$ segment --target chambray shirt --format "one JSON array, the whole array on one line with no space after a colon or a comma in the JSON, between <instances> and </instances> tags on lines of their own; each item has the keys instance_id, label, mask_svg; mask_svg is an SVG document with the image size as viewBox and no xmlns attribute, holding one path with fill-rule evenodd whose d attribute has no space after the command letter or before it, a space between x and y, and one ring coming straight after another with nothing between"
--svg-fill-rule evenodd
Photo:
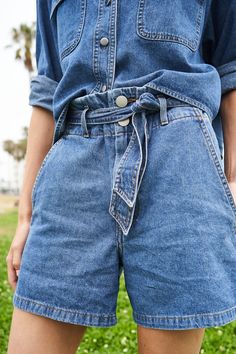
<instances>
[{"instance_id":1,"label":"chambray shirt","mask_svg":"<svg viewBox=\"0 0 236 354\"><path fill-rule=\"evenodd\" d=\"M141 86L148 86L160 92L179 99L202 109L212 118L221 151L223 151L223 139L221 119L219 112L221 96L228 91L236 88L236 0L79 0L37 0L36 21L36 51L37 73L31 80L29 104L43 107L51 111L57 124L71 101L77 97L120 87Z\"/></svg>"}]
</instances>

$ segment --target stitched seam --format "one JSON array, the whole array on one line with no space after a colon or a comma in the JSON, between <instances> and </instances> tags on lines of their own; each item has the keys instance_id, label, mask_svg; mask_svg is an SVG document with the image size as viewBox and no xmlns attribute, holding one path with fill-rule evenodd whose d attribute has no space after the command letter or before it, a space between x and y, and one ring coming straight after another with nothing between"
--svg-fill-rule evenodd
<instances>
[{"instance_id":1,"label":"stitched seam","mask_svg":"<svg viewBox=\"0 0 236 354\"><path fill-rule=\"evenodd\" d=\"M38 184L39 179L42 173L46 163L53 150L55 149L55 147L59 145L62 141L63 140L61 136L61 138L55 142L49 150L45 157L44 158L41 165L39 169L32 188L31 199L32 197L33 206L34 206L36 194L37 191L36 188Z\"/></svg>"},{"instance_id":2,"label":"stitched seam","mask_svg":"<svg viewBox=\"0 0 236 354\"><path fill-rule=\"evenodd\" d=\"M163 32L159 31L156 33L151 33L151 32L144 29L145 26L144 21L144 16L145 0L140 0L137 15L136 24L137 34L141 37L146 39L147 38L151 40L162 40L171 41L185 45L194 52L197 48L199 43L200 36L200 32L201 20L203 18L204 8L204 0L201 0L201 2L199 5L198 14L196 18L196 23L195 27L196 35L196 39L189 39L180 35L175 35L167 32Z\"/></svg>"},{"instance_id":3,"label":"stitched seam","mask_svg":"<svg viewBox=\"0 0 236 354\"><path fill-rule=\"evenodd\" d=\"M226 181L219 162L218 159L210 134L206 125L203 118L200 121L201 130L204 137L207 143L208 150L210 151L211 160L213 161L215 167L220 180L222 186L232 211L233 211L234 216L236 217L236 207L234 206L233 197Z\"/></svg>"},{"instance_id":4,"label":"stitched seam","mask_svg":"<svg viewBox=\"0 0 236 354\"><path fill-rule=\"evenodd\" d=\"M103 133L93 134L91 133L90 137L92 138L96 138L97 136L112 137L120 136L125 135L130 135L134 132L132 131L129 132L125 131L123 132L118 133L112 134L114 133L104 134ZM175 122L176 121L180 120L197 119L195 120L199 119L197 117L199 116L187 115L183 115L185 116L180 116L177 118L170 119L169 122L170 124ZM77 133L67 132L66 129L64 135L82 136L82 134ZM152 125L152 129L160 128L161 126L161 124L159 122L158 124L154 124ZM69 124L78 125L78 126L80 125L75 123L71 123Z\"/></svg>"},{"instance_id":5,"label":"stitched seam","mask_svg":"<svg viewBox=\"0 0 236 354\"><path fill-rule=\"evenodd\" d=\"M102 314L104 313L99 314L79 311L77 310L73 310L62 308L52 306L42 303L38 301L34 300L24 297L20 296L17 294L15 294L15 297L18 298L22 301L23 301L36 304L44 307L53 309L55 311L61 311L71 313L77 313L83 315L88 315L96 317L108 317L106 318L112 317L110 318L114 318L117 316L114 314Z\"/></svg>"},{"instance_id":6,"label":"stitched seam","mask_svg":"<svg viewBox=\"0 0 236 354\"><path fill-rule=\"evenodd\" d=\"M78 29L74 39L72 43L67 46L64 50L62 50L61 56L61 60L62 60L76 48L80 41L82 34L83 31L86 14L86 0L81 0L81 9L80 7L81 12L80 17Z\"/></svg>"},{"instance_id":7,"label":"stitched seam","mask_svg":"<svg viewBox=\"0 0 236 354\"><path fill-rule=\"evenodd\" d=\"M214 317L214 316L223 314L234 311L236 308L236 306L233 307L229 309L213 313L202 313L194 315L190 315L176 316L161 316L155 315L157 316L147 315L142 313L138 313L134 311L134 314L138 316L141 316L151 318L158 318L169 319L174 318L172 319L185 318L195 318L199 316L210 316Z\"/></svg>"},{"instance_id":8,"label":"stitched seam","mask_svg":"<svg viewBox=\"0 0 236 354\"><path fill-rule=\"evenodd\" d=\"M128 132L124 133L120 132L122 133L112 134L113 133L109 134L101 134L103 133L99 134L91 134L90 137L91 138L95 139L97 137L113 137L127 135L132 135L132 132ZM68 133L66 132L62 135L67 136L67 135L83 137L83 135L82 134L72 133Z\"/></svg>"}]
</instances>

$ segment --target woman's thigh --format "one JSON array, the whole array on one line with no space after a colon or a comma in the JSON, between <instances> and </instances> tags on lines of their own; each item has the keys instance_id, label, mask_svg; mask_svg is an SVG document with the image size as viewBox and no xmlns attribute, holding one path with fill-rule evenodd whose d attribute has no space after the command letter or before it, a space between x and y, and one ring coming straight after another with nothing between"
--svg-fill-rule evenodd
<instances>
[{"instance_id":1,"label":"woman's thigh","mask_svg":"<svg viewBox=\"0 0 236 354\"><path fill-rule=\"evenodd\" d=\"M73 354L75 353L86 330L86 326L83 326L60 322L55 320L24 311L14 307L12 317L7 354L24 354L28 353L41 354Z\"/></svg>"}]
</instances>

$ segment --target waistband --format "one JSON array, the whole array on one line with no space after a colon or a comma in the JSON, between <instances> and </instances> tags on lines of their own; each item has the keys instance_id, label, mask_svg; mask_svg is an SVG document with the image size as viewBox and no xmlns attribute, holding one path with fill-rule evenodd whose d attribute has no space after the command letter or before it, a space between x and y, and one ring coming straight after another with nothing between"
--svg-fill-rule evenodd
<instances>
[{"instance_id":1,"label":"waistband","mask_svg":"<svg viewBox=\"0 0 236 354\"><path fill-rule=\"evenodd\" d=\"M162 123L167 120L167 111L168 107L189 106L187 103L180 100L158 92L148 87L132 87L128 88L121 88L115 89L102 93L96 93L76 98L70 102L66 120L69 123L74 123L81 124L83 129L83 135L89 137L87 125L94 124L114 123L125 119L134 113L144 111L146 115L152 111L160 111L160 118Z\"/></svg>"},{"instance_id":2,"label":"waistband","mask_svg":"<svg viewBox=\"0 0 236 354\"><path fill-rule=\"evenodd\" d=\"M126 118L126 116L131 114L139 109L140 110L159 110L158 103L159 99L165 98L166 104L167 107L188 106L190 105L185 102L158 92L148 87L128 87L126 88L119 88L104 92L100 92L73 99L70 103L67 114L67 121L81 123L83 113L86 111L86 119L88 124L111 123ZM124 97L128 100L123 107L116 103L119 97Z\"/></svg>"}]
</instances>

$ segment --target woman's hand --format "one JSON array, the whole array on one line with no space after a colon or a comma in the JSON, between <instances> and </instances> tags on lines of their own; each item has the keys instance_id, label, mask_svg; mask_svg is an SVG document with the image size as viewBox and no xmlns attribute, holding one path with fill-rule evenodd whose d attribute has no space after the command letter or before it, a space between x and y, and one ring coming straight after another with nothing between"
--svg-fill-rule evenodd
<instances>
[{"instance_id":1,"label":"woman's hand","mask_svg":"<svg viewBox=\"0 0 236 354\"><path fill-rule=\"evenodd\" d=\"M7 266L8 277L8 281L11 287L15 290L17 284L18 276L20 270L20 266L23 250L25 245L29 230L30 226L30 220L26 220L24 221L19 221L17 226L16 231L9 250L8 254L6 258Z\"/></svg>"}]
</instances>

